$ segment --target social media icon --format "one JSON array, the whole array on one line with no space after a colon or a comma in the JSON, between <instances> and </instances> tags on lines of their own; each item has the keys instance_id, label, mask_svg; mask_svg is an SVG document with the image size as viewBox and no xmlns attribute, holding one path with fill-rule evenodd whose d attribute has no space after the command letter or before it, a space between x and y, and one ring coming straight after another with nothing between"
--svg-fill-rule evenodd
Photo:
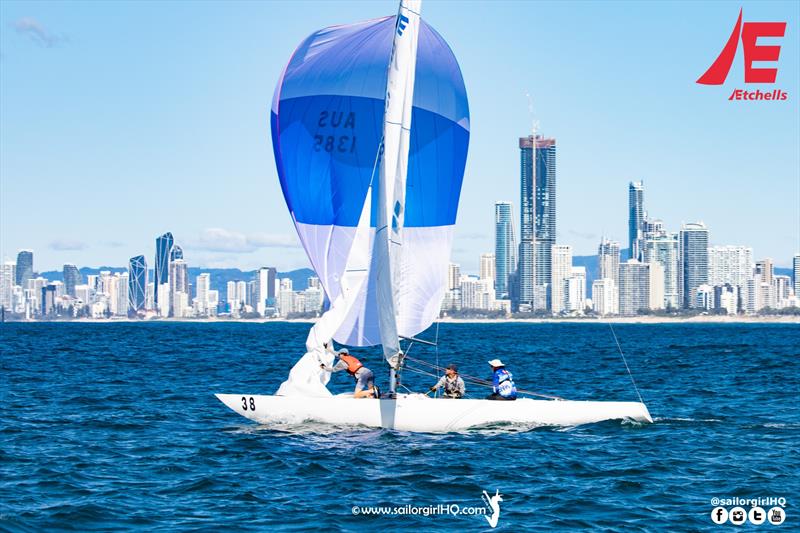
<instances>
[{"instance_id":1,"label":"social media icon","mask_svg":"<svg viewBox=\"0 0 800 533\"><path fill-rule=\"evenodd\" d=\"M786 516L785 510L781 507L774 507L769 510L768 517L769 522L774 525L778 525L782 524L785 520Z\"/></svg>"},{"instance_id":2,"label":"social media icon","mask_svg":"<svg viewBox=\"0 0 800 533\"><path fill-rule=\"evenodd\" d=\"M752 508L751 508L748 514L749 521L753 524L758 525L762 524L766 519L766 513L763 508L757 506Z\"/></svg>"},{"instance_id":3,"label":"social media icon","mask_svg":"<svg viewBox=\"0 0 800 533\"><path fill-rule=\"evenodd\" d=\"M729 518L731 523L735 525L741 525L745 523L747 516L746 511L741 507L734 507L730 512L730 516Z\"/></svg>"},{"instance_id":4,"label":"social media icon","mask_svg":"<svg viewBox=\"0 0 800 533\"><path fill-rule=\"evenodd\" d=\"M722 507L715 507L711 513L711 517L712 521L716 524L721 524L725 523L728 519L728 512L726 508Z\"/></svg>"}]
</instances>

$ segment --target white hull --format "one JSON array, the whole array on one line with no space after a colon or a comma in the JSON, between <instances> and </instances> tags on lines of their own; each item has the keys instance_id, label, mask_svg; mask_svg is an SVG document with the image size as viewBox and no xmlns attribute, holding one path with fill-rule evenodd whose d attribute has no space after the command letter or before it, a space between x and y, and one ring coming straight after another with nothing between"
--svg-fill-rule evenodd
<instances>
[{"instance_id":1,"label":"white hull","mask_svg":"<svg viewBox=\"0 0 800 533\"><path fill-rule=\"evenodd\" d=\"M325 398L251 395L216 394L217 398L234 411L247 418L262 424L317 422L340 425L354 425L420 432L447 432L500 423L535 426L573 426L610 420L628 420L653 423L645 404L636 402L557 401L522 398L515 401L495 401L472 399L435 399L419 394L401 394L395 399L355 399L350 395L341 395Z\"/></svg>"}]
</instances>

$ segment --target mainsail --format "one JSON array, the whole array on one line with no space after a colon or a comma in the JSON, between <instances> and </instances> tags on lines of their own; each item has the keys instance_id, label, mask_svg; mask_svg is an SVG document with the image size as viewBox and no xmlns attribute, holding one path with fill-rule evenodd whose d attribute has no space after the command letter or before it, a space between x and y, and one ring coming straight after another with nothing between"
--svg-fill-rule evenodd
<instances>
[{"instance_id":1,"label":"mainsail","mask_svg":"<svg viewBox=\"0 0 800 533\"><path fill-rule=\"evenodd\" d=\"M458 63L444 39L425 22L401 9L401 15L320 30L303 41L290 59L278 83L273 100L271 116L273 147L282 190L301 242L332 306L309 332L306 353L277 394L326 395L327 372L319 373L319 361L331 362L321 346L332 338L343 344L362 346L384 344L384 351L397 353L397 336L412 337L429 327L437 316L446 285L446 274L469 140L469 114L465 88ZM383 129L394 110L392 102L386 102L387 91L392 94L390 61L411 53L417 64L397 79L397 95L414 95L400 105L397 133ZM417 32L417 51L398 48L392 56L396 33ZM387 324L387 311L394 316L395 332ZM387 254L372 249L385 244L389 249ZM389 288L390 303L380 287ZM376 227L387 231L376 237ZM385 266L390 276L381 280ZM382 266L380 257L390 259Z\"/></svg>"}]
</instances>

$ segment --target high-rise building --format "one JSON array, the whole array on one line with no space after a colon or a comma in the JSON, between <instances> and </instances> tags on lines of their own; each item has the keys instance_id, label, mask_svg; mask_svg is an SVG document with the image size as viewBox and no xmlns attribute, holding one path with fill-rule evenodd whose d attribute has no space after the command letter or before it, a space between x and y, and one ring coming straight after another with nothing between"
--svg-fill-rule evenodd
<instances>
[{"instance_id":1,"label":"high-rise building","mask_svg":"<svg viewBox=\"0 0 800 533\"><path fill-rule=\"evenodd\" d=\"M294 299L293 284L291 278L282 278L280 281L279 290L277 296L277 305L280 316L285 317L294 311Z\"/></svg>"},{"instance_id":2,"label":"high-rise building","mask_svg":"<svg viewBox=\"0 0 800 533\"><path fill-rule=\"evenodd\" d=\"M738 288L735 286L727 283L716 286L713 286L714 296L713 300L715 305L715 309L720 310L724 310L729 315L733 315L737 313L739 306Z\"/></svg>"},{"instance_id":3,"label":"high-rise building","mask_svg":"<svg viewBox=\"0 0 800 533\"><path fill-rule=\"evenodd\" d=\"M448 268L448 290L458 289L460 286L461 273L459 264L449 263Z\"/></svg>"},{"instance_id":4,"label":"high-rise building","mask_svg":"<svg viewBox=\"0 0 800 533\"><path fill-rule=\"evenodd\" d=\"M63 280L66 292L70 296L75 297L75 287L83 283L82 275L75 264L63 264Z\"/></svg>"},{"instance_id":5,"label":"high-rise building","mask_svg":"<svg viewBox=\"0 0 800 533\"><path fill-rule=\"evenodd\" d=\"M76 292L76 297L81 303L84 306L88 305L92 303L93 290L87 284L81 284L76 286L75 290Z\"/></svg>"},{"instance_id":6,"label":"high-rise building","mask_svg":"<svg viewBox=\"0 0 800 533\"><path fill-rule=\"evenodd\" d=\"M33 278L33 254L32 250L20 250L17 256L16 268L15 283L23 288L27 287L27 281Z\"/></svg>"},{"instance_id":7,"label":"high-rise building","mask_svg":"<svg viewBox=\"0 0 800 533\"><path fill-rule=\"evenodd\" d=\"M493 285L496 277L496 261L495 254L491 253L486 253L480 255L480 279L492 279Z\"/></svg>"},{"instance_id":8,"label":"high-rise building","mask_svg":"<svg viewBox=\"0 0 800 533\"><path fill-rule=\"evenodd\" d=\"M304 312L309 313L318 313L321 311L323 302L323 292L321 287L318 283L316 286L309 286L304 292Z\"/></svg>"},{"instance_id":9,"label":"high-rise building","mask_svg":"<svg viewBox=\"0 0 800 533\"><path fill-rule=\"evenodd\" d=\"M658 263L643 263L630 258L627 262L620 264L619 273L619 314L625 316L635 315L643 310L650 310L663 309L664 305L663 276L663 267Z\"/></svg>"},{"instance_id":10,"label":"high-rise building","mask_svg":"<svg viewBox=\"0 0 800 533\"><path fill-rule=\"evenodd\" d=\"M184 259L177 259L169 263L169 291L170 299L169 316L180 317L184 316L186 307L188 307L188 293L189 289L188 270L188 266Z\"/></svg>"},{"instance_id":11,"label":"high-rise building","mask_svg":"<svg viewBox=\"0 0 800 533\"><path fill-rule=\"evenodd\" d=\"M793 256L793 284L795 296L800 299L800 253Z\"/></svg>"},{"instance_id":12,"label":"high-rise building","mask_svg":"<svg viewBox=\"0 0 800 533\"><path fill-rule=\"evenodd\" d=\"M566 280L572 276L572 248L568 245L553 245L551 255L552 261L551 276L551 309L553 314L558 314L567 311L565 301Z\"/></svg>"},{"instance_id":13,"label":"high-rise building","mask_svg":"<svg viewBox=\"0 0 800 533\"><path fill-rule=\"evenodd\" d=\"M101 276L103 287L103 299L107 305L108 312L113 315L119 315L118 309L120 288L119 285L119 277L111 275L111 271L107 271Z\"/></svg>"},{"instance_id":14,"label":"high-rise building","mask_svg":"<svg viewBox=\"0 0 800 533\"><path fill-rule=\"evenodd\" d=\"M201 273L196 278L196 288L197 294L195 298L195 311L198 316L206 316L210 315L210 296L209 294L211 290L210 273Z\"/></svg>"},{"instance_id":15,"label":"high-rise building","mask_svg":"<svg viewBox=\"0 0 800 533\"><path fill-rule=\"evenodd\" d=\"M517 269L516 258L517 247L515 237L512 206L510 202L498 201L495 205L495 261L496 265L495 276L495 290L498 298L508 298L510 294L509 287L509 276Z\"/></svg>"},{"instance_id":16,"label":"high-rise building","mask_svg":"<svg viewBox=\"0 0 800 533\"><path fill-rule=\"evenodd\" d=\"M696 288L694 308L706 311L709 311L715 308L714 299L714 288L707 284L702 284Z\"/></svg>"},{"instance_id":17,"label":"high-rise building","mask_svg":"<svg viewBox=\"0 0 800 533\"><path fill-rule=\"evenodd\" d=\"M170 312L170 283L163 283L157 286L154 286L154 293L158 295L158 301L154 302L154 306L160 316L165 317L169 316Z\"/></svg>"},{"instance_id":18,"label":"high-rise building","mask_svg":"<svg viewBox=\"0 0 800 533\"><path fill-rule=\"evenodd\" d=\"M41 288L41 314L44 316L48 316L56 312L57 284L49 284Z\"/></svg>"},{"instance_id":19,"label":"high-rise building","mask_svg":"<svg viewBox=\"0 0 800 533\"><path fill-rule=\"evenodd\" d=\"M795 296L800 299L800 253L793 256L793 284Z\"/></svg>"},{"instance_id":20,"label":"high-rise building","mask_svg":"<svg viewBox=\"0 0 800 533\"><path fill-rule=\"evenodd\" d=\"M662 266L664 274L664 307L674 309L680 308L679 293L679 274L678 233L668 233L662 230L653 230L645 232L644 237L641 241L641 261L645 263L658 263Z\"/></svg>"},{"instance_id":21,"label":"high-rise building","mask_svg":"<svg viewBox=\"0 0 800 533\"><path fill-rule=\"evenodd\" d=\"M145 293L145 303L144 310L155 310L155 283L151 281L147 283Z\"/></svg>"},{"instance_id":22,"label":"high-rise building","mask_svg":"<svg viewBox=\"0 0 800 533\"><path fill-rule=\"evenodd\" d=\"M586 268L582 266L572 267L570 278L565 279L564 290L564 310L570 313L574 313L583 314L586 304Z\"/></svg>"},{"instance_id":23,"label":"high-rise building","mask_svg":"<svg viewBox=\"0 0 800 533\"><path fill-rule=\"evenodd\" d=\"M461 277L459 284L460 285L461 305L461 309L478 309L479 301L478 294L479 290L478 286L479 278L472 276L465 275Z\"/></svg>"},{"instance_id":24,"label":"high-rise building","mask_svg":"<svg viewBox=\"0 0 800 533\"><path fill-rule=\"evenodd\" d=\"M598 257L599 279L607 278L614 280L615 287L618 281L618 277L620 258L620 243L603 238L598 248Z\"/></svg>"},{"instance_id":25,"label":"high-rise building","mask_svg":"<svg viewBox=\"0 0 800 533\"><path fill-rule=\"evenodd\" d=\"M118 278L117 285L116 315L121 316L127 316L129 312L130 302L130 296L129 289L130 281L128 272L121 273L116 273L114 278Z\"/></svg>"},{"instance_id":26,"label":"high-rise building","mask_svg":"<svg viewBox=\"0 0 800 533\"><path fill-rule=\"evenodd\" d=\"M466 275L461 277L460 282L461 309L478 310L489 310L493 308L495 299L494 281L490 278L481 278Z\"/></svg>"},{"instance_id":27,"label":"high-rise building","mask_svg":"<svg viewBox=\"0 0 800 533\"><path fill-rule=\"evenodd\" d=\"M173 236L171 232L167 232L156 239L156 250L154 268L154 282L155 284L154 299L156 306L159 302L161 293L159 290L160 285L169 283L170 257L174 242Z\"/></svg>"},{"instance_id":28,"label":"high-rise building","mask_svg":"<svg viewBox=\"0 0 800 533\"><path fill-rule=\"evenodd\" d=\"M238 315L238 312L241 306L241 301L237 297L237 281L228 281L226 284L226 300L230 313L235 316Z\"/></svg>"},{"instance_id":29,"label":"high-rise building","mask_svg":"<svg viewBox=\"0 0 800 533\"><path fill-rule=\"evenodd\" d=\"M773 285L774 273L774 263L771 258L767 258L757 261L755 264L755 275L760 278L762 283L765 283L769 285Z\"/></svg>"},{"instance_id":30,"label":"high-rise building","mask_svg":"<svg viewBox=\"0 0 800 533\"><path fill-rule=\"evenodd\" d=\"M277 270L272 267L262 267L256 272L257 292L257 300L254 306L256 310L260 315L264 316L267 307L275 307L275 285Z\"/></svg>"},{"instance_id":31,"label":"high-rise building","mask_svg":"<svg viewBox=\"0 0 800 533\"><path fill-rule=\"evenodd\" d=\"M769 308L773 309L778 307L778 296L775 284L774 264L772 258L767 258L755 262L754 276L756 280L758 293L757 298L757 306L758 310Z\"/></svg>"},{"instance_id":32,"label":"high-rise building","mask_svg":"<svg viewBox=\"0 0 800 533\"><path fill-rule=\"evenodd\" d=\"M41 303L42 289L48 284L48 280L40 276L35 278L29 279L27 283L27 293L31 303L30 308L34 314L40 314L42 307Z\"/></svg>"},{"instance_id":33,"label":"high-rise building","mask_svg":"<svg viewBox=\"0 0 800 533\"><path fill-rule=\"evenodd\" d=\"M144 311L146 307L146 303L148 280L148 271L145 257L142 254L134 257L130 258L128 271L129 279L129 310L135 313Z\"/></svg>"},{"instance_id":34,"label":"high-rise building","mask_svg":"<svg viewBox=\"0 0 800 533\"><path fill-rule=\"evenodd\" d=\"M533 310L543 310L542 305L547 306L547 298L541 298L542 294L546 295L551 292L550 285L552 278L552 248L555 243L556 233L556 141L552 138L544 138L538 135L519 138L520 158L520 176L521 186L520 219L521 223L518 266L519 304L528 306Z\"/></svg>"},{"instance_id":35,"label":"high-rise building","mask_svg":"<svg viewBox=\"0 0 800 533\"><path fill-rule=\"evenodd\" d=\"M638 260L641 259L640 239L643 237L643 224L645 219L644 202L644 191L643 180L636 182L630 182L629 187L629 221L628 225L629 241L629 258Z\"/></svg>"},{"instance_id":36,"label":"high-rise building","mask_svg":"<svg viewBox=\"0 0 800 533\"><path fill-rule=\"evenodd\" d=\"M12 296L16 278L16 263L8 261L0 265L0 307L10 310L12 306Z\"/></svg>"},{"instance_id":37,"label":"high-rise building","mask_svg":"<svg viewBox=\"0 0 800 533\"><path fill-rule=\"evenodd\" d=\"M790 297L792 296L793 292L791 288L791 280L790 276L784 275L774 275L773 282L775 292L776 308L781 309L789 306Z\"/></svg>"},{"instance_id":38,"label":"high-rise building","mask_svg":"<svg viewBox=\"0 0 800 533\"><path fill-rule=\"evenodd\" d=\"M614 280L610 278L603 278L592 281L592 300L593 308L596 314L602 316L617 314L617 292Z\"/></svg>"},{"instance_id":39,"label":"high-rise building","mask_svg":"<svg viewBox=\"0 0 800 533\"><path fill-rule=\"evenodd\" d=\"M709 277L708 284L715 288L728 284L735 288L738 300L737 309L746 311L749 298L749 286L748 281L752 278L754 269L752 248L744 246L714 246L709 248Z\"/></svg>"},{"instance_id":40,"label":"high-rise building","mask_svg":"<svg viewBox=\"0 0 800 533\"><path fill-rule=\"evenodd\" d=\"M700 285L707 284L709 271L708 266L708 253L709 231L703 222L684 224L681 228L679 236L679 252L680 256L679 277L680 296L682 307L688 308L696 306L696 290Z\"/></svg>"}]
</instances>

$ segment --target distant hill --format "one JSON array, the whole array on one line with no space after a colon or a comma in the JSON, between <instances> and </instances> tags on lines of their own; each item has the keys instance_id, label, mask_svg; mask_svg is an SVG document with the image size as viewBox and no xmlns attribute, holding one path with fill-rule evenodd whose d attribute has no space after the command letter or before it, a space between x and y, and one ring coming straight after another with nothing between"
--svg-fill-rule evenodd
<instances>
[{"instance_id":1,"label":"distant hill","mask_svg":"<svg viewBox=\"0 0 800 533\"><path fill-rule=\"evenodd\" d=\"M253 279L256 271L244 271L234 268L205 268L189 267L188 271L191 284L195 285L195 278L202 273L209 273L211 277L211 289L220 291L220 298L225 298L228 281L249 281ZM314 271L308 267L287 272L277 272L277 278L288 278L292 280L294 290L305 290L308 285L308 278L315 275ZM126 272L127 268L102 266L97 268L84 267L79 269L85 282L87 275L98 275L100 271ZM52 281L63 281L63 271L49 271L40 273L40 275ZM149 272L149 279L153 280L153 273L152 268Z\"/></svg>"}]
</instances>

